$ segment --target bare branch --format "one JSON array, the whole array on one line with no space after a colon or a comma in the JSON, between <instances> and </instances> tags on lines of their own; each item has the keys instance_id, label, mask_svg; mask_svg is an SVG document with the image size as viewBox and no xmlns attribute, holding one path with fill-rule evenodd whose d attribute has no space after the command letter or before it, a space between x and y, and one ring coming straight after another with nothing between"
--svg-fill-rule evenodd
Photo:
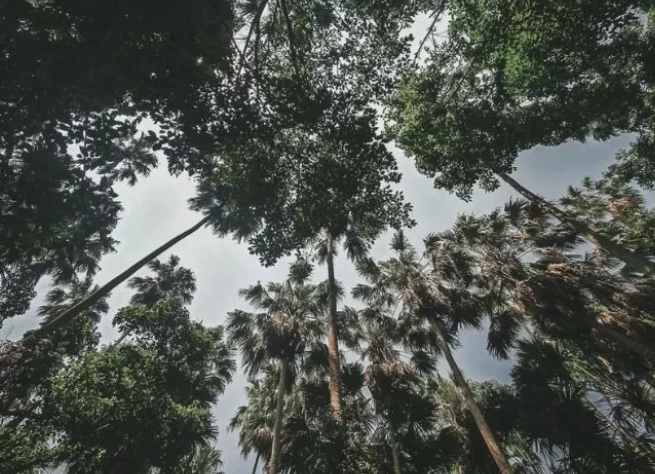
<instances>
[{"instance_id":1,"label":"bare branch","mask_svg":"<svg viewBox=\"0 0 655 474\"><path fill-rule=\"evenodd\" d=\"M432 36L432 33L442 14L445 9L446 4L446 0L441 0L441 2L433 12L430 16L435 16L426 34L420 43L417 51L415 54L412 66L414 66L428 38Z\"/></svg>"}]
</instances>

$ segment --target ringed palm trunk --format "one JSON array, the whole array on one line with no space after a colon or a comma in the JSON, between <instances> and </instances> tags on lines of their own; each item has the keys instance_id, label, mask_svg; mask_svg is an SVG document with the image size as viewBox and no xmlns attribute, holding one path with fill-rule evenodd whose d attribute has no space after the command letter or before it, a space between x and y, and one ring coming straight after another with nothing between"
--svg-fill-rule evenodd
<instances>
[{"instance_id":1,"label":"ringed palm trunk","mask_svg":"<svg viewBox=\"0 0 655 474\"><path fill-rule=\"evenodd\" d=\"M337 287L334 269L334 240L331 234L328 234L327 241L327 260L329 291L329 312L328 335L329 367L330 383L329 381L330 403L333 419L338 422L342 421L341 408L341 378L337 330Z\"/></svg>"},{"instance_id":2,"label":"ringed palm trunk","mask_svg":"<svg viewBox=\"0 0 655 474\"><path fill-rule=\"evenodd\" d=\"M392 457L394 470L394 474L402 474L400 462L400 457L398 445L396 440L395 429L394 423L389 422L389 431L390 441L392 452Z\"/></svg>"},{"instance_id":3,"label":"ringed palm trunk","mask_svg":"<svg viewBox=\"0 0 655 474\"><path fill-rule=\"evenodd\" d=\"M165 243L131 266L126 270L108 282L86 298L61 313L39 329L35 334L44 333L53 330L66 324L75 316L81 312L88 309L99 300L107 295L115 288L126 280L152 260L201 228L209 221L209 217L205 217L193 226Z\"/></svg>"},{"instance_id":4,"label":"ringed palm trunk","mask_svg":"<svg viewBox=\"0 0 655 474\"><path fill-rule=\"evenodd\" d=\"M575 219L562 210L530 191L508 175L504 173L498 173L499 177L525 198L532 202L536 203L543 207L548 213L570 226L577 232L584 236L590 241L599 247L605 250L609 255L645 272L655 274L655 264L646 258L639 256L622 246L603 236L594 230Z\"/></svg>"},{"instance_id":5,"label":"ringed palm trunk","mask_svg":"<svg viewBox=\"0 0 655 474\"><path fill-rule=\"evenodd\" d=\"M280 438L283 415L285 391L286 391L286 381L288 370L288 363L286 360L282 360L280 364L280 373L278 389L278 394L276 410L276 416L275 420L272 445L271 456L269 466L269 474L277 474L280 454Z\"/></svg>"},{"instance_id":6,"label":"ringed palm trunk","mask_svg":"<svg viewBox=\"0 0 655 474\"><path fill-rule=\"evenodd\" d=\"M468 409L472 416L484 440L486 445L498 468L501 474L513 474L513 471L499 445L478 405L470 388L463 376L453 356L440 324L435 321L430 321L432 327L437 337L438 344L446 359L453 376L454 382L462 392Z\"/></svg>"}]
</instances>

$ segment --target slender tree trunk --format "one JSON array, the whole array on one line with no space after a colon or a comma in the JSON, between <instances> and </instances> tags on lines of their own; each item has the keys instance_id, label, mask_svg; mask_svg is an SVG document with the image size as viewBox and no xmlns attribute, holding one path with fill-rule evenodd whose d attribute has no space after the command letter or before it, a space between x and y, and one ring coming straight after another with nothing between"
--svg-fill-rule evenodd
<instances>
[{"instance_id":1,"label":"slender tree trunk","mask_svg":"<svg viewBox=\"0 0 655 474\"><path fill-rule=\"evenodd\" d=\"M255 461L252 472L252 474L256 474L257 472L258 465L260 457L260 455L261 454L257 453Z\"/></svg>"},{"instance_id":2,"label":"slender tree trunk","mask_svg":"<svg viewBox=\"0 0 655 474\"><path fill-rule=\"evenodd\" d=\"M44 333L53 330L66 324L75 316L81 312L88 309L99 300L109 294L112 290L125 281L152 260L204 226L209 221L209 217L205 217L193 226L167 242L140 260L123 272L114 278L83 300L79 302L63 312L46 324L45 324L34 334Z\"/></svg>"},{"instance_id":3,"label":"slender tree trunk","mask_svg":"<svg viewBox=\"0 0 655 474\"><path fill-rule=\"evenodd\" d=\"M440 324L434 320L430 322L436 334L438 343L445 357L453 375L454 382L462 392L469 411L473 417L476 424L501 474L513 474L513 471L486 421L480 409L468 384L464 378L453 356Z\"/></svg>"},{"instance_id":4,"label":"slender tree trunk","mask_svg":"<svg viewBox=\"0 0 655 474\"><path fill-rule=\"evenodd\" d=\"M327 242L327 259L329 290L329 314L328 337L329 363L329 370L330 380L329 385L331 410L333 417L337 422L341 422L342 418L341 411L341 378L338 343L337 328L337 287L334 269L334 241L332 236L328 233Z\"/></svg>"},{"instance_id":5,"label":"slender tree trunk","mask_svg":"<svg viewBox=\"0 0 655 474\"><path fill-rule=\"evenodd\" d=\"M392 452L392 457L394 470L394 474L402 474L398 444L397 444L395 432L395 427L393 423L389 422L389 431L390 441Z\"/></svg>"},{"instance_id":6,"label":"slender tree trunk","mask_svg":"<svg viewBox=\"0 0 655 474\"><path fill-rule=\"evenodd\" d=\"M572 227L575 231L584 236L593 243L604 250L611 256L622 261L631 266L642 271L655 274L655 263L645 258L635 254L626 248L605 237L587 226L552 204L530 191L508 175L504 173L498 173L498 176L525 198L542 206L548 213Z\"/></svg>"},{"instance_id":7,"label":"slender tree trunk","mask_svg":"<svg viewBox=\"0 0 655 474\"><path fill-rule=\"evenodd\" d=\"M288 361L282 360L280 364L280 374L279 381L275 423L274 428L271 455L269 466L269 474L277 474L280 454L280 437L282 424L284 405L284 400L286 388L286 381L288 369Z\"/></svg>"}]
</instances>

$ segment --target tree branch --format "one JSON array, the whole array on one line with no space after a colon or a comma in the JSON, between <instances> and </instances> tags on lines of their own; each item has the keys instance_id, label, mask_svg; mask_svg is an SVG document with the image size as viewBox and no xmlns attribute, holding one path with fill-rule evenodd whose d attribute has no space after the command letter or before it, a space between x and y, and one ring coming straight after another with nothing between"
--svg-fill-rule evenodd
<instances>
[{"instance_id":1,"label":"tree branch","mask_svg":"<svg viewBox=\"0 0 655 474\"><path fill-rule=\"evenodd\" d=\"M243 50L242 50L236 77L237 81L239 77L243 67L248 47L254 31L259 29L259 25L262 16L265 9L268 4L269 0L262 0L262 3L260 5L250 26L249 31L244 44Z\"/></svg>"},{"instance_id":2,"label":"tree branch","mask_svg":"<svg viewBox=\"0 0 655 474\"><path fill-rule=\"evenodd\" d=\"M445 10L446 2L445 0L441 0L441 2L433 12L431 16L434 16L434 19L431 24L426 34L420 43L417 51L415 54L414 59L412 63L412 68L415 64L427 40L431 35L444 10Z\"/></svg>"}]
</instances>

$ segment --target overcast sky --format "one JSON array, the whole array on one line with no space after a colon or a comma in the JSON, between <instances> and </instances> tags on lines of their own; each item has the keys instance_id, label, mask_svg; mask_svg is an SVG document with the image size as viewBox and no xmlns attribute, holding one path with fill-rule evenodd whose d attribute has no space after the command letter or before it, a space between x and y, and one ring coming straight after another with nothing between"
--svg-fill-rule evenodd
<instances>
[{"instance_id":1,"label":"overcast sky","mask_svg":"<svg viewBox=\"0 0 655 474\"><path fill-rule=\"evenodd\" d=\"M186 201L194 195L194 184L186 178L172 178L163 167L133 187L119 186L119 195L125 210L114 235L120 242L116 253L108 255L102 260L102 269L96 281L102 284L170 238L197 222L202 216L188 210ZM197 293L190 309L193 316L208 325L222 324L228 311L238 308L250 309L238 296L238 290L260 281L280 281L286 276L288 259L271 268L261 268L256 257L249 255L246 246L226 238L218 239L206 227L179 244L161 258L165 260L171 252L180 256L182 264L195 272L197 279ZM616 151L628 144L627 136L604 143L568 144L555 148L538 148L523 154L517 162L518 169L514 176L524 185L547 198L555 199L564 194L569 184L578 185L584 176L598 177L612 160ZM507 201L513 193L504 186L493 193L476 192L472 201L467 203L445 192L433 189L431 180L414 171L412 161L396 150L396 154L403 177L401 187L407 199L414 207L414 217L419 224L407 234L416 246L420 246L422 237L428 233L447 229L459 213L487 212ZM227 474L250 473L252 461L240 459L236 433L227 433L226 426L238 406L244 403L244 378L240 370L216 407L215 416L219 431L218 446L222 451ZM456 356L467 376L473 379L507 379L508 365L492 359L485 350L486 342L481 334L471 334L464 337ZM100 329L105 340L113 339L116 334L111 325L111 320L117 309L129 303L130 291L124 285L112 293L110 314L101 322ZM336 274L347 289L359 281L353 266L341 255L336 262ZM27 316L6 322L2 332L16 337L35 322L32 309ZM373 248L373 258L388 257L389 235L384 235ZM326 269L318 267L316 271L317 278L325 279ZM44 284L36 304L43 297Z\"/></svg>"}]
</instances>

